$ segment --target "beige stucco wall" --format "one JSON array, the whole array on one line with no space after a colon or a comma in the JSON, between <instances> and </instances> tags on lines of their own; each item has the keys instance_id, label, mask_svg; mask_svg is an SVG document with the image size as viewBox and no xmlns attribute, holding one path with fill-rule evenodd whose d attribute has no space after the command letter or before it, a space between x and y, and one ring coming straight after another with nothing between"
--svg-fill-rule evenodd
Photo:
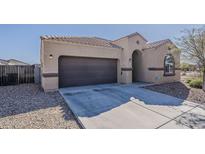
<instances>
[{"instance_id":1,"label":"beige stucco wall","mask_svg":"<svg viewBox=\"0 0 205 154\"><path fill-rule=\"evenodd\" d=\"M169 43L168 43L156 48L152 48L143 50L147 42L139 35L136 35L131 37L126 37L112 42L124 49L116 48L110 48L106 47L85 45L51 40L41 40L41 68L42 74L48 73L54 73L58 74L58 62L59 56L73 56L84 57L105 58L118 59L118 75L117 75L119 83L132 83L132 55L135 50L141 51L141 60L136 64L139 64L137 73L139 74L139 81L159 83L165 82L180 81L180 71L178 70L175 71L175 76L164 76L164 70L152 71L148 68L164 68L164 58L166 54L170 52L168 49ZM46 91L58 89L58 77L45 77L42 75L42 86ZM180 61L180 57L179 53L172 53L175 59L176 68L179 68ZM49 59L49 54L53 54L53 58ZM139 40L139 44L135 43ZM122 68L126 68L125 70Z\"/></svg>"},{"instance_id":2,"label":"beige stucco wall","mask_svg":"<svg viewBox=\"0 0 205 154\"><path fill-rule=\"evenodd\" d=\"M144 50L146 43L146 41L138 35L137 35L130 38L124 38L117 40L112 43L114 43L122 47L123 47L122 61L123 63L122 67L132 68L132 56L133 52L137 50L142 53L141 54L141 58L142 58L138 63L137 61L138 66L137 69L138 69L137 73L139 74L138 77L139 81L148 82L160 83L167 82L179 81L180 79L180 70L176 70L175 72L175 76L164 76L164 70L154 71L149 70L149 68L163 68L164 66L164 59L165 55L169 53L168 47L172 45L169 43L167 43L163 45L156 48L152 48ZM125 79L121 82L126 83L132 83L132 71L123 71L122 79ZM174 57L175 61L175 67L179 69L180 61L180 53L171 53ZM139 44L136 43L136 41L139 41Z\"/></svg>"},{"instance_id":3,"label":"beige stucco wall","mask_svg":"<svg viewBox=\"0 0 205 154\"><path fill-rule=\"evenodd\" d=\"M164 76L164 71L162 70L149 70L149 68L164 68L164 58L165 56L171 52L168 50L168 46L170 46L169 42L168 44L166 44L157 48L153 48L142 51L142 58L139 70L140 71L139 76L139 81L150 82L159 83L168 82L179 81L180 79L180 70L175 70L175 76ZM175 67L178 68L179 68L180 64L180 53L178 53L174 52L176 53L171 53L174 57L175 63Z\"/></svg>"},{"instance_id":4,"label":"beige stucco wall","mask_svg":"<svg viewBox=\"0 0 205 154\"><path fill-rule=\"evenodd\" d=\"M141 36L137 35L131 37L130 38L126 37L123 38L115 41L113 41L113 43L122 47L123 48L122 61L122 67L125 68L132 68L132 55L135 50L139 50L141 51L145 46L146 42ZM132 71L123 71L122 74L122 82L125 83L132 83ZM139 41L139 44L135 43L138 41Z\"/></svg>"},{"instance_id":5,"label":"beige stucco wall","mask_svg":"<svg viewBox=\"0 0 205 154\"><path fill-rule=\"evenodd\" d=\"M41 56L41 60L42 74L50 73L57 73L58 75L58 62L59 56L73 56L84 57L105 58L118 59L118 74L117 76L119 84L121 81L121 65L122 49L118 48L110 48L98 46L92 46L79 44L75 44L66 42L52 41L48 40L44 40L40 43L42 43ZM46 91L59 89L58 88L58 77L45 77L42 75L42 86ZM50 53L51 55L52 53L53 57L51 60L49 57Z\"/></svg>"}]
</instances>

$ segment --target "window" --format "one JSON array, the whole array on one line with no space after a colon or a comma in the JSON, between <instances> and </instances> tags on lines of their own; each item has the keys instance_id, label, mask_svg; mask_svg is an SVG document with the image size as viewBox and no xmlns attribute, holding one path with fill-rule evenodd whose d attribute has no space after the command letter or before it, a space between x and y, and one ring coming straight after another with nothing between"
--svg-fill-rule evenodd
<instances>
[{"instance_id":1,"label":"window","mask_svg":"<svg viewBox=\"0 0 205 154\"><path fill-rule=\"evenodd\" d=\"M174 76L175 74L175 64L173 56L170 54L169 54L165 56L164 63L164 75L167 76Z\"/></svg>"}]
</instances>

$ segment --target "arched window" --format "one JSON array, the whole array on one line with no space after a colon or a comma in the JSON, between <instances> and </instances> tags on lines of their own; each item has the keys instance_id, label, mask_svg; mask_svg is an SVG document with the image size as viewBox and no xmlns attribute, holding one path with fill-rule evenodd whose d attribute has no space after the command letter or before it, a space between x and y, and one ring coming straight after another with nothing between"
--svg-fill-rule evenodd
<instances>
[{"instance_id":1,"label":"arched window","mask_svg":"<svg viewBox=\"0 0 205 154\"><path fill-rule=\"evenodd\" d=\"M164 59L164 75L167 76L171 76L175 75L175 65L174 58L171 54L167 54Z\"/></svg>"}]
</instances>

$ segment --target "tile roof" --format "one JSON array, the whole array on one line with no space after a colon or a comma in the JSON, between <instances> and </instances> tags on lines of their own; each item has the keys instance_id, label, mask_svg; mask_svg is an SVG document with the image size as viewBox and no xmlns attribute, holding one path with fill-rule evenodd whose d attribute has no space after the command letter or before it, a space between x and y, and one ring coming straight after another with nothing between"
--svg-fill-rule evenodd
<instances>
[{"instance_id":1,"label":"tile roof","mask_svg":"<svg viewBox=\"0 0 205 154\"><path fill-rule=\"evenodd\" d=\"M121 48L121 47L114 44L109 40L104 39L96 37L77 37L61 36L50 36L44 35L46 36L41 36L41 39L44 40L50 40L61 41L73 43L82 44L96 46L110 47L113 48Z\"/></svg>"},{"instance_id":2,"label":"tile roof","mask_svg":"<svg viewBox=\"0 0 205 154\"><path fill-rule=\"evenodd\" d=\"M115 40L112 42L128 37L126 38L130 38L136 35L138 35L139 36L147 42L147 38L146 40L142 35L137 32L130 34Z\"/></svg>"},{"instance_id":3,"label":"tile roof","mask_svg":"<svg viewBox=\"0 0 205 154\"><path fill-rule=\"evenodd\" d=\"M118 48L122 49L123 48L113 43L115 40L114 41L105 39L104 38L94 37L80 37L64 36L46 35L42 36L41 35L41 40L50 40L61 41L73 43L78 44L90 45L95 46L100 46L114 48ZM167 39L164 40L163 40L152 42L147 42L144 48L144 49L155 48L165 44L166 43L172 43L171 40ZM138 33L136 32L129 35L125 36L119 39L121 39L125 37L132 37L136 35L140 35L143 38L145 38Z\"/></svg>"},{"instance_id":4,"label":"tile roof","mask_svg":"<svg viewBox=\"0 0 205 154\"><path fill-rule=\"evenodd\" d=\"M8 63L6 60L0 59L0 65L7 65Z\"/></svg>"},{"instance_id":5,"label":"tile roof","mask_svg":"<svg viewBox=\"0 0 205 154\"><path fill-rule=\"evenodd\" d=\"M163 40L153 42L149 42L147 43L145 48L144 49L154 48L158 47L167 43L172 43L171 40L167 39Z\"/></svg>"}]
</instances>

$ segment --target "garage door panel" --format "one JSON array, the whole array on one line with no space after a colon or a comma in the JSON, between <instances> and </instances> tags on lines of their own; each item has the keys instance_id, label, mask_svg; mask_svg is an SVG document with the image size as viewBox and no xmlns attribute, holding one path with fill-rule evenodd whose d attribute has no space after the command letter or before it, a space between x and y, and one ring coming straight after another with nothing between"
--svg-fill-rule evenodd
<instances>
[{"instance_id":1,"label":"garage door panel","mask_svg":"<svg viewBox=\"0 0 205 154\"><path fill-rule=\"evenodd\" d=\"M72 57L65 57L65 56L59 58L59 87L77 86L108 83L116 83L117 81L117 60L115 59L110 59L92 58Z\"/></svg>"}]
</instances>

